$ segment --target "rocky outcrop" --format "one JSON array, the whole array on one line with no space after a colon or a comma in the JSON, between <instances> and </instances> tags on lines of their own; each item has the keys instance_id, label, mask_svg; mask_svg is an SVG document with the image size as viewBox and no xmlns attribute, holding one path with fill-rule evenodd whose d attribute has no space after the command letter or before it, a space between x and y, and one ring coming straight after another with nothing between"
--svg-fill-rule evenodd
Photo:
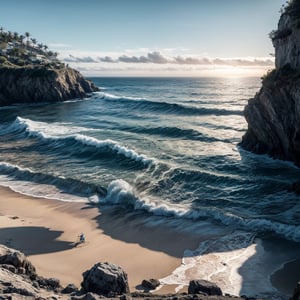
<instances>
[{"instance_id":1,"label":"rocky outcrop","mask_svg":"<svg viewBox=\"0 0 300 300\"><path fill-rule=\"evenodd\" d=\"M275 55L276 69L265 76L262 83L262 87L253 99L250 99L244 111L245 117L248 123L248 129L241 142L242 147L250 151L260 154L268 154L273 157L294 162L300 166L300 20L300 0L295 0L286 8L279 21L277 31L272 32L271 36L275 49Z\"/></svg>"},{"instance_id":2,"label":"rocky outcrop","mask_svg":"<svg viewBox=\"0 0 300 300\"><path fill-rule=\"evenodd\" d=\"M104 262L106 263L98 263L94 265L91 269L83 273L83 281L81 285L84 290L88 292L93 292L102 295L106 296L119 295L129 293L129 290L127 274L123 271L121 267L110 263Z\"/></svg>"},{"instance_id":3,"label":"rocky outcrop","mask_svg":"<svg viewBox=\"0 0 300 300\"><path fill-rule=\"evenodd\" d=\"M294 1L284 10L286 11L282 14L278 24L278 30L272 32L271 35L272 41L275 48L275 64L277 70L289 64L291 68L296 69L300 69L300 14L300 4L298 0Z\"/></svg>"},{"instance_id":4,"label":"rocky outcrop","mask_svg":"<svg viewBox=\"0 0 300 300\"><path fill-rule=\"evenodd\" d=\"M215 284L209 281L205 280L193 280L191 281L190 281L188 289L189 294L196 294L213 295L222 296L222 290Z\"/></svg>"},{"instance_id":5,"label":"rocky outcrop","mask_svg":"<svg viewBox=\"0 0 300 300\"><path fill-rule=\"evenodd\" d=\"M48 68L44 66L29 66L25 67L0 67L0 106L18 103L52 102L63 101L78 98L84 98L88 96L88 94L98 90L93 83L87 80L76 70L66 67L60 69Z\"/></svg>"},{"instance_id":6,"label":"rocky outcrop","mask_svg":"<svg viewBox=\"0 0 300 300\"><path fill-rule=\"evenodd\" d=\"M156 279L150 278L152 279L146 279L142 281L141 286L147 290L153 290L157 288L159 285L160 287L160 281Z\"/></svg>"},{"instance_id":7,"label":"rocky outcrop","mask_svg":"<svg viewBox=\"0 0 300 300\"><path fill-rule=\"evenodd\" d=\"M7 247L3 245L0 245L0 264L3 268L8 270L14 273L25 274L31 277L31 278L35 278L36 276L36 272L35 268L22 252Z\"/></svg>"}]
</instances>

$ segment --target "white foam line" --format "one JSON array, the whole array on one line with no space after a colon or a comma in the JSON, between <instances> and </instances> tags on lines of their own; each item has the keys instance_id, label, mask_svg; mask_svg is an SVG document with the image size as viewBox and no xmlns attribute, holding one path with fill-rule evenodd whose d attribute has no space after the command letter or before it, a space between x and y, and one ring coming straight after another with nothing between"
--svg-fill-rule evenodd
<instances>
[{"instance_id":1,"label":"white foam line","mask_svg":"<svg viewBox=\"0 0 300 300\"><path fill-rule=\"evenodd\" d=\"M15 122L7 130L15 130L19 129L24 130L31 136L37 137L46 140L55 140L73 139L76 141L88 146L92 146L99 149L107 147L118 154L118 155L122 155L128 158L147 165L153 162L154 160L153 158L149 158L145 155L139 154L135 151L119 144L119 143L109 139L101 140L78 133L74 134L74 131L79 128L66 128L63 126L59 126L55 125L49 126L48 123L32 121L32 120L17 117Z\"/></svg>"},{"instance_id":2,"label":"white foam line","mask_svg":"<svg viewBox=\"0 0 300 300\"><path fill-rule=\"evenodd\" d=\"M206 241L201 243L198 248L194 251L189 250L185 251L181 266L174 270L170 276L160 279L162 286L167 285L177 285L176 291L179 291L183 287L188 285L190 280L195 279L203 279L212 281L219 285L224 293L229 293L233 295L239 295L242 283L242 279L237 270L243 263L256 253L255 249L256 245L252 243L254 237L250 233L236 232L226 237L223 237L215 241ZM228 244L228 248L237 248L229 251L224 249L224 243L226 249L226 243ZM242 244L236 244L240 242Z\"/></svg>"}]
</instances>

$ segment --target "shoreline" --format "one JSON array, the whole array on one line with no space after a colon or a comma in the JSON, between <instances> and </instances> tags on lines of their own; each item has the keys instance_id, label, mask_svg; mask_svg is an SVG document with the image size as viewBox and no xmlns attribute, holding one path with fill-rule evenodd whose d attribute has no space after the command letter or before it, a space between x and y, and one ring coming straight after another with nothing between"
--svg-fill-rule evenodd
<instances>
[{"instance_id":1,"label":"shoreline","mask_svg":"<svg viewBox=\"0 0 300 300\"><path fill-rule=\"evenodd\" d=\"M264 242L257 241L235 251L237 258L242 255L233 266L232 254L222 253L217 250L200 255L198 248L208 242L210 235L182 232L181 233L161 224L147 227L140 219L132 220L130 216L124 216L124 211L113 208L100 208L96 205L82 202L66 202L43 198L36 198L15 192L7 187L0 187L0 243L23 252L37 269L37 273L45 277L54 277L59 279L64 286L72 282L79 287L82 280L82 273L98 262L110 262L121 266L128 275L129 286L131 292L140 291L139 286L143 279L153 278L162 280L162 286L153 293L158 294L164 294L186 292L188 281L183 279L184 285L177 280L179 284L174 284L173 276L194 275L192 279L210 279L218 284L224 285L223 278L224 265L231 268L230 274L241 275L240 279L233 277L235 283L222 291L236 294L239 290L245 294L255 290L256 284L251 275L251 271L256 264L265 263L269 271L272 266L265 255L265 251L271 254L270 249L265 249ZM270 278L260 279L266 283L268 280L273 287L286 294L292 294L289 282L285 280L289 274L291 268L286 267L290 261L286 261L270 273ZM75 247L80 232L85 232L86 243ZM239 285L239 279L246 280L246 284ZM197 269L201 265L205 273ZM186 252L197 256L186 256ZM212 279L209 274L215 274ZM231 242L226 238L225 243ZM219 273L222 277L215 277ZM233 233L233 242L236 233ZM193 260L196 264L194 270Z\"/></svg>"},{"instance_id":2,"label":"shoreline","mask_svg":"<svg viewBox=\"0 0 300 300\"><path fill-rule=\"evenodd\" d=\"M300 277L297 277L297 274L299 274L300 264L300 258L296 259L293 259L281 265L281 267L274 272L271 276L270 279L272 283L277 289L283 293L291 293L296 286L299 281L300 281ZM288 273L288 277L284 275Z\"/></svg>"},{"instance_id":3,"label":"shoreline","mask_svg":"<svg viewBox=\"0 0 300 300\"><path fill-rule=\"evenodd\" d=\"M5 187L0 187L0 212L0 243L24 252L37 269L38 274L47 277L57 277L64 285L73 283L79 287L82 280L82 273L100 261L107 261L120 265L128 275L130 290L135 291L137 286L145 279L154 278L162 278L172 273L174 269L180 266L184 250L197 248L199 242L197 238L190 235L167 231L162 228L153 228L126 226L126 220L118 216L112 219L112 215L108 213L99 211L99 207L90 205L86 203L66 202L55 200L29 197L15 192ZM83 231L86 236L86 243L74 248L78 236ZM173 287L164 286L164 292L169 293L174 291Z\"/></svg>"}]
</instances>

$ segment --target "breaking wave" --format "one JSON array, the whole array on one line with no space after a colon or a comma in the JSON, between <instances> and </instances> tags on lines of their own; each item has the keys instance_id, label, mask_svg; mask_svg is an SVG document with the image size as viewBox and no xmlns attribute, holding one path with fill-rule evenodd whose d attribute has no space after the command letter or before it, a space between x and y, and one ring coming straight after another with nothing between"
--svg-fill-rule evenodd
<instances>
[{"instance_id":1,"label":"breaking wave","mask_svg":"<svg viewBox=\"0 0 300 300\"><path fill-rule=\"evenodd\" d=\"M48 141L55 143L61 142L63 147L65 142L71 142L72 146L78 145L83 152L82 146L92 147L99 151L103 150L112 152L112 153L143 164L148 165L153 162L153 159L149 158L145 155L139 154L134 150L121 145L117 142L109 139L104 140L100 140L92 137L77 133L68 134L69 132L62 126L53 126L52 130L50 124L41 122L37 122L19 117L17 117L15 121L6 129L2 130L1 134L5 133L26 134L27 136L37 138L43 141Z\"/></svg>"},{"instance_id":2,"label":"breaking wave","mask_svg":"<svg viewBox=\"0 0 300 300\"><path fill-rule=\"evenodd\" d=\"M96 195L101 197L106 195L106 189L100 186L99 186L79 180L71 178L66 178L62 176L58 176L53 174L47 174L34 171L28 168L23 168L19 166L4 162L0 162L0 173L1 171L0 179L1 185L7 186L18 192L32 196L37 197L51 198L66 201L66 199L70 199L70 201L74 199L72 196L68 197L67 194L72 195L79 199L82 197L82 201L86 201L90 197ZM48 185L48 189L45 190L45 185Z\"/></svg>"},{"instance_id":3,"label":"breaking wave","mask_svg":"<svg viewBox=\"0 0 300 300\"><path fill-rule=\"evenodd\" d=\"M109 205L122 205L127 208L130 207L135 210L142 210L155 216L172 217L193 220L208 219L212 219L226 225L234 226L241 229L254 231L257 232L266 232L264 231L274 232L290 240L298 242L300 241L300 226L286 224L264 219L251 219L243 217L212 207L201 208L197 209L186 206L182 204L173 204L148 198L140 199L133 187L130 184L123 180L119 179L111 182L107 189L107 194L104 198L99 198L99 203Z\"/></svg>"}]
</instances>

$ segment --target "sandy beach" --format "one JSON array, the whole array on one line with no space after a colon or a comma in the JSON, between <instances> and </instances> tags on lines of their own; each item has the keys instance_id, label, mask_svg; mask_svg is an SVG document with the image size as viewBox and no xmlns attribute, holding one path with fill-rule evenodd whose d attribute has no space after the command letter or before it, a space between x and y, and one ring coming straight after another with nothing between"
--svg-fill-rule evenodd
<instances>
[{"instance_id":1,"label":"sandy beach","mask_svg":"<svg viewBox=\"0 0 300 300\"><path fill-rule=\"evenodd\" d=\"M198 244L197 239L187 235L180 235L160 229L129 225L123 217L106 212L100 212L98 207L83 203L66 202L28 197L14 192L7 188L0 187L0 243L20 250L25 253L36 267L39 274L46 277L55 277L61 280L62 285L73 283L79 286L82 279L82 273L98 262L108 261L120 265L128 274L130 288L133 292L144 278L161 278L167 276L180 265L183 252L186 248L195 249ZM78 236L83 231L86 236L86 243L75 247L74 243L78 240ZM174 285L169 288L164 287L160 292L174 292Z\"/></svg>"}]
</instances>

